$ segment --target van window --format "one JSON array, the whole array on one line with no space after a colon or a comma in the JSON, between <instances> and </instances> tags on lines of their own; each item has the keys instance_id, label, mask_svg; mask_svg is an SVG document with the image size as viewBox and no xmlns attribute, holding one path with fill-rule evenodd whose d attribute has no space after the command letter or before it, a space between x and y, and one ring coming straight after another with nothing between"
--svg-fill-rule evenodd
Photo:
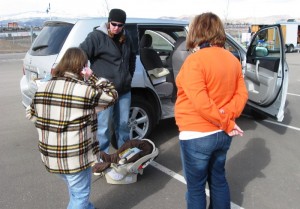
<instances>
[{"instance_id":1,"label":"van window","mask_svg":"<svg viewBox=\"0 0 300 209\"><path fill-rule=\"evenodd\" d=\"M234 45L228 41L226 41L224 47L225 49L229 51L241 62L242 62L241 58L242 59L239 49Z\"/></svg>"},{"instance_id":2,"label":"van window","mask_svg":"<svg viewBox=\"0 0 300 209\"><path fill-rule=\"evenodd\" d=\"M158 31L160 32L152 31L149 30L144 33L146 34L150 34L152 37L152 48L157 51L172 51L173 47L172 46L166 37L168 37L168 34Z\"/></svg>"},{"instance_id":3,"label":"van window","mask_svg":"<svg viewBox=\"0 0 300 209\"><path fill-rule=\"evenodd\" d=\"M30 54L34 56L45 56L57 54L59 53L73 26L72 24L50 24L52 25L48 25L44 26L42 30L34 42L30 50Z\"/></svg>"}]
</instances>

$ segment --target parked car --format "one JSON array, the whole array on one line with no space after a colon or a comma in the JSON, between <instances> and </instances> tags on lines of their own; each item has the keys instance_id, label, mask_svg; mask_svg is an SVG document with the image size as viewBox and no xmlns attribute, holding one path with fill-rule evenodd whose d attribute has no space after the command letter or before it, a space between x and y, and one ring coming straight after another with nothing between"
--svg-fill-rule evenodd
<instances>
[{"instance_id":1,"label":"parked car","mask_svg":"<svg viewBox=\"0 0 300 209\"><path fill-rule=\"evenodd\" d=\"M128 122L131 129L131 138L144 138L148 136L156 125L163 119L174 117L174 106L176 99L176 91L175 78L183 61L188 54L185 48L185 40L188 30L188 22L172 20L128 18L125 27L132 38L137 55L136 64L136 70L133 77L132 86L132 100L130 118ZM288 82L288 67L285 56L283 40L280 25L272 25L256 33L247 51L244 47L228 34L225 47L240 60L249 94L249 100L247 104L254 116L260 116L267 115L279 121L283 121ZM62 57L64 53L69 47L78 46L94 28L108 19L104 18L97 19L87 19L72 21L59 21L55 20L45 22L42 30L27 53L24 59L23 72L24 74L20 82L20 87L22 95L22 102L24 106L29 106L37 88L35 80L49 76L52 70ZM260 32L266 34L265 45L261 46L258 41Z\"/></svg>"}]
</instances>

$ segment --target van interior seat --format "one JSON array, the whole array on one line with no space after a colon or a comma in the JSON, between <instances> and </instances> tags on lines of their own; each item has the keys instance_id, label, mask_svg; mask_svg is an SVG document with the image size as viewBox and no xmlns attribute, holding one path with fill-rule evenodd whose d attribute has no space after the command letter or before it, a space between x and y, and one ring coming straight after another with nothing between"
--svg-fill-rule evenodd
<instances>
[{"instance_id":1,"label":"van interior seat","mask_svg":"<svg viewBox=\"0 0 300 209\"><path fill-rule=\"evenodd\" d=\"M186 37L179 37L176 41L174 45L174 49L172 54L171 55L171 61L174 75L174 79L176 79L177 74L178 74L181 67L183 63L187 57L190 53L187 49L186 46Z\"/></svg>"},{"instance_id":2,"label":"van interior seat","mask_svg":"<svg viewBox=\"0 0 300 209\"><path fill-rule=\"evenodd\" d=\"M158 54L152 47L152 36L149 34L144 34L141 39L140 42L140 58L143 65L147 72L154 69L157 68L164 68L163 63ZM174 87L173 83L165 81L166 82L158 83L160 84L155 84L154 87L160 97L171 97L173 92Z\"/></svg>"}]
</instances>

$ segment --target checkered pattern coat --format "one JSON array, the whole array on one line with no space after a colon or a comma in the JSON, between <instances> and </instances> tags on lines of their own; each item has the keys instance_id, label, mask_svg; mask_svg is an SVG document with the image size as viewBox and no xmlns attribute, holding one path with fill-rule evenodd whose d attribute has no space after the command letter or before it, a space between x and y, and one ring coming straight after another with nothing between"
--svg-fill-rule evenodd
<instances>
[{"instance_id":1,"label":"checkered pattern coat","mask_svg":"<svg viewBox=\"0 0 300 209\"><path fill-rule=\"evenodd\" d=\"M43 163L48 171L54 173L60 173L64 174L75 173L85 169L92 165L96 159L99 151L97 136L97 118L96 109L101 110L113 104L118 97L118 95L113 84L107 80L102 78L97 78L93 74L87 83L77 79L76 75L67 72L64 77L55 77L50 80L39 85L34 97L31 105L26 108L26 117L35 123L38 132L39 140L39 149Z\"/></svg>"}]
</instances>

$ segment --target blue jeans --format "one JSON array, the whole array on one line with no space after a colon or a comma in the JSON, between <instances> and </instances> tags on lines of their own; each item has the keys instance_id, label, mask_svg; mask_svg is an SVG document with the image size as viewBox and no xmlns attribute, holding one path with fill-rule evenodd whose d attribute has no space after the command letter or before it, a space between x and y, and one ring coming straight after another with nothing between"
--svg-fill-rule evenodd
<instances>
[{"instance_id":1,"label":"blue jeans","mask_svg":"<svg viewBox=\"0 0 300 209\"><path fill-rule=\"evenodd\" d=\"M67 209L95 209L93 205L89 200L91 188L91 168L89 168L74 174L58 174L59 177L63 179L66 183L68 188L69 194L69 199L70 197L69 203Z\"/></svg>"},{"instance_id":2,"label":"blue jeans","mask_svg":"<svg viewBox=\"0 0 300 209\"><path fill-rule=\"evenodd\" d=\"M180 140L181 156L183 170L187 184L186 200L188 209L206 209L206 200L205 187L207 181L210 191L210 202L209 209L230 209L230 193L228 184L225 175L225 168L226 154L230 147L232 138L223 131L211 135L199 138L187 140Z\"/></svg>"},{"instance_id":3,"label":"blue jeans","mask_svg":"<svg viewBox=\"0 0 300 209\"><path fill-rule=\"evenodd\" d=\"M118 148L120 148L130 137L130 130L128 126L129 116L130 112L131 96L131 91L122 95L120 95L117 101L114 105L110 107L105 110L98 113L98 129L97 134L100 145L100 150L109 153L109 148L111 133L110 126L111 122L113 124Z\"/></svg>"}]
</instances>

